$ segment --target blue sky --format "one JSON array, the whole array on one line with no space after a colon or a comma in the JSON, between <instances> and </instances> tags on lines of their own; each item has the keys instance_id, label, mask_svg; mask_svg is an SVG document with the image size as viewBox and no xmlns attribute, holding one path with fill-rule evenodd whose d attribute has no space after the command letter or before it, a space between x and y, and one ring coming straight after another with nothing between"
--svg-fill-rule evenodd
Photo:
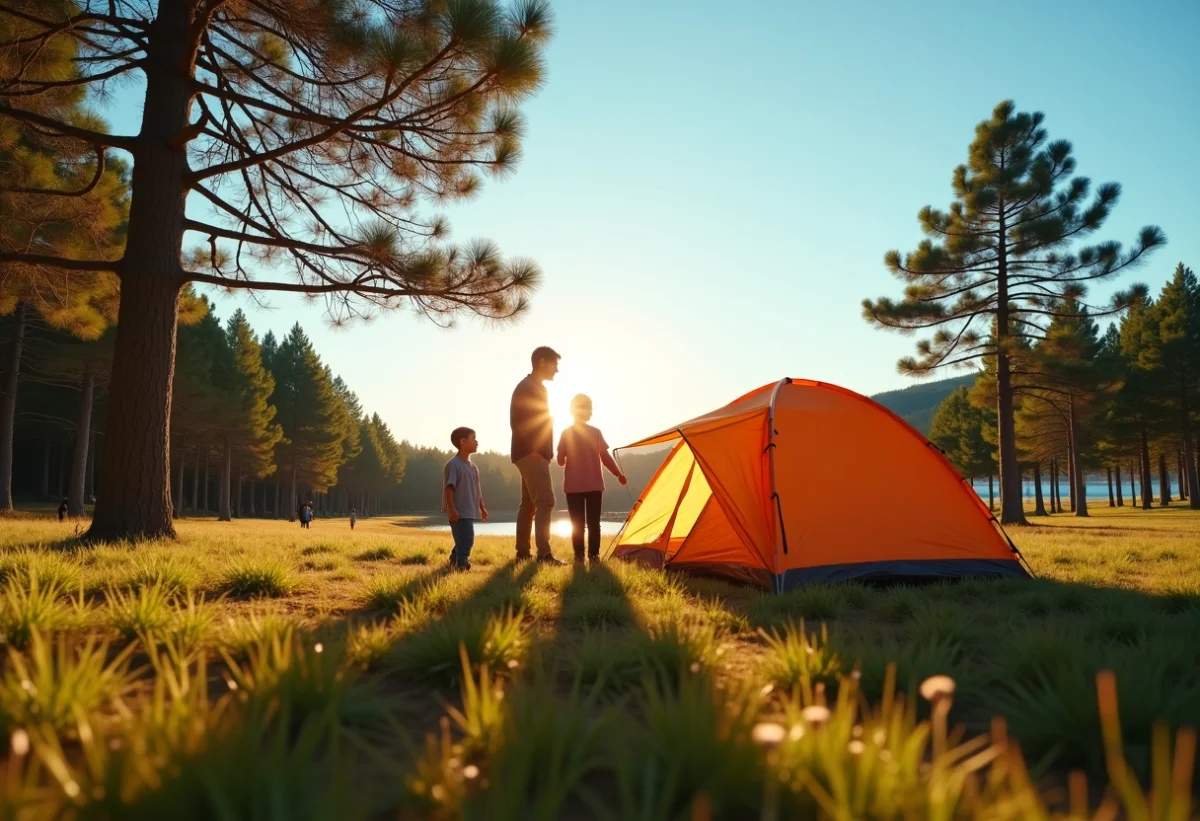
<instances>
[{"instance_id":1,"label":"blue sky","mask_svg":"<svg viewBox=\"0 0 1200 821\"><path fill-rule=\"evenodd\" d=\"M449 208L454 240L490 237L508 254L534 257L545 271L545 285L522 325L496 330L468 320L447 332L402 312L339 331L325 326L319 310L294 297L271 295L269 312L243 299L219 297L221 317L242 306L260 333L302 321L324 359L401 438L446 446L450 429L463 424L477 428L483 449L507 450L507 400L535 345L551 344L564 355L553 401L561 408L576 390L593 395L598 423L615 446L725 403L748 390L786 375L827 380L867 394L911 384L894 370L897 358L912 351L912 339L871 329L859 316L862 298L900 293L881 261L886 249L912 249L921 237L915 217L922 204L949 205L951 170L963 161L975 127L1002 98L1044 113L1051 137L1073 141L1080 175L1123 184L1123 198L1101 236L1129 244L1143 224L1158 224L1169 242L1125 282L1144 280L1157 289L1181 260L1200 269L1200 160L1194 147L1200 136L1200 4L1192 0L973 3L914 0L907 2L675 2L558 0L545 89L524 108L529 122L524 159L513 178L489 183L476 200ZM136 130L140 112L126 92L108 113L116 131Z\"/></svg>"}]
</instances>

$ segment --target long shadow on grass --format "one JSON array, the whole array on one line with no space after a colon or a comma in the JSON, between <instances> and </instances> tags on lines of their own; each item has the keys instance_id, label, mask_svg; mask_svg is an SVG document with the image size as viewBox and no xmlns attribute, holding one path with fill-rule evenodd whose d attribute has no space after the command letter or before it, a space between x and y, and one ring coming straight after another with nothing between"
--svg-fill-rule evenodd
<instances>
[{"instance_id":1,"label":"long shadow on grass","mask_svg":"<svg viewBox=\"0 0 1200 821\"><path fill-rule=\"evenodd\" d=\"M1004 716L1031 763L1042 772L1060 772L1072 766L1103 772L1096 688L1096 673L1107 669L1116 673L1124 738L1131 764L1144 772L1153 724L1160 717L1174 727L1200 725L1200 655L1193 650L1200 637L1200 599L1193 580L1181 579L1179 592L1158 594L1045 579L1013 580L970 579L919 586L862 587L853 585L803 588L775 599L751 600L746 611L753 624L777 628L807 613L806 630L811 633L828 623L830 651L838 656L843 673L859 667L864 691L872 698L881 692L889 664L896 664L897 686L911 694L925 677L946 673L956 680L955 717L976 731L985 730L994 715Z\"/></svg>"}]
</instances>

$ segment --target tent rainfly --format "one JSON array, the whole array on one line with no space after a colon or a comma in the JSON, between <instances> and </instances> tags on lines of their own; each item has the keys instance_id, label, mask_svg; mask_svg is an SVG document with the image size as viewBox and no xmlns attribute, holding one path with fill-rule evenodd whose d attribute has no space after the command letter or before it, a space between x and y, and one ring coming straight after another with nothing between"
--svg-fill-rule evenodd
<instances>
[{"instance_id":1,"label":"tent rainfly","mask_svg":"<svg viewBox=\"0 0 1200 821\"><path fill-rule=\"evenodd\" d=\"M974 576L1029 576L1019 552L999 527L993 514L940 451L894 413L864 396L827 383L786 378L756 390L719 409L622 448L674 443L672 450L635 505L611 551L613 557L750 582L782 592L807 583L887 578L904 579Z\"/></svg>"}]
</instances>

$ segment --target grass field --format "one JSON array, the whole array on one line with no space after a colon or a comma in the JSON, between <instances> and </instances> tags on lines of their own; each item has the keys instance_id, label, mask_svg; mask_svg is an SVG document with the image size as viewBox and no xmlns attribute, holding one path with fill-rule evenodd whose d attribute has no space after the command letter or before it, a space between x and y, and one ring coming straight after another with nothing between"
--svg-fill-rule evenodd
<instances>
[{"instance_id":1,"label":"grass field","mask_svg":"<svg viewBox=\"0 0 1200 821\"><path fill-rule=\"evenodd\" d=\"M813 586L783 596L609 562L586 570L511 563L511 540L481 539L469 574L446 574L447 539L388 519L362 520L353 534L344 520L318 520L308 532L288 523L181 521L178 543L93 547L77 542L74 524L33 518L0 524L0 730L10 745L0 764L0 818L305 819L410 818L550 819L861 818L1192 818L1195 734L1184 728L1200 726L1200 516L1179 508L1099 510L1087 521L1063 515L1011 534L1040 578L1030 581L969 581L920 587Z\"/></svg>"}]
</instances>

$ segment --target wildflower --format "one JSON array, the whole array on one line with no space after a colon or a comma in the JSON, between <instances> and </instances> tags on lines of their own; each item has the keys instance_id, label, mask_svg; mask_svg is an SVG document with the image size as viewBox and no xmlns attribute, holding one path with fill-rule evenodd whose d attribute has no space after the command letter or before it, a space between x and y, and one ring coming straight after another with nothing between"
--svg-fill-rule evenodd
<instances>
[{"instance_id":1,"label":"wildflower","mask_svg":"<svg viewBox=\"0 0 1200 821\"><path fill-rule=\"evenodd\" d=\"M755 743L767 747L773 747L778 745L785 739L787 732L783 726L779 724L771 722L760 722L754 726L752 733L752 737Z\"/></svg>"},{"instance_id":2,"label":"wildflower","mask_svg":"<svg viewBox=\"0 0 1200 821\"><path fill-rule=\"evenodd\" d=\"M28 754L30 747L30 739L28 733L22 729L18 729L11 734L10 745L13 757L20 758Z\"/></svg>"},{"instance_id":3,"label":"wildflower","mask_svg":"<svg viewBox=\"0 0 1200 821\"><path fill-rule=\"evenodd\" d=\"M926 679L920 686L920 693L922 697L929 701L933 702L952 697L955 691L955 682L951 677L944 675L935 675Z\"/></svg>"},{"instance_id":4,"label":"wildflower","mask_svg":"<svg viewBox=\"0 0 1200 821\"><path fill-rule=\"evenodd\" d=\"M822 726L831 717L831 712L827 707L819 705L810 705L802 710L801 715L805 722L816 727Z\"/></svg>"}]
</instances>

